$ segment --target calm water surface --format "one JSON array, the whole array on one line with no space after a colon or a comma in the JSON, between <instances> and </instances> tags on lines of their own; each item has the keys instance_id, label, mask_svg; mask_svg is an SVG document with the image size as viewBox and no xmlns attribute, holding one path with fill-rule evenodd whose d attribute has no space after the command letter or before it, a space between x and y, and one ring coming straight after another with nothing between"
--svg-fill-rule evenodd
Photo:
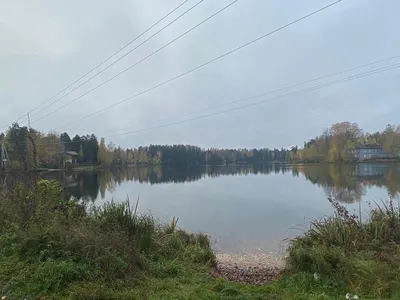
<instances>
[{"instance_id":1,"label":"calm water surface","mask_svg":"<svg viewBox=\"0 0 400 300\"><path fill-rule=\"evenodd\" d=\"M326 197L330 196L347 205L350 210L359 214L359 208L364 215L368 208L368 201L388 200L390 196L398 198L400 190L400 166L396 164L360 164L356 165L310 165L293 167L284 165L250 166L246 167L186 167L182 168L162 167L145 167L94 173L59 174L70 194L82 199L99 204L112 199L119 201L129 198L135 201L138 196L141 210L150 211L162 221L168 221L174 217L179 217L178 227L189 231L210 233L216 242L216 249L221 252L236 253L259 251L273 251L281 249L284 244L282 240L298 235L307 225L308 220L333 214L333 210Z\"/></svg>"}]
</instances>

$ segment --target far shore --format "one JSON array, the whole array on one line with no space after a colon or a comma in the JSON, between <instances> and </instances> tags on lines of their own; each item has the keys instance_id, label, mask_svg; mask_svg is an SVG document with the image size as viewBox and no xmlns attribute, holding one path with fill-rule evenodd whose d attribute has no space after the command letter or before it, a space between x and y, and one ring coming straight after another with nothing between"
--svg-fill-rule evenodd
<instances>
[{"instance_id":1,"label":"far shore","mask_svg":"<svg viewBox=\"0 0 400 300\"><path fill-rule=\"evenodd\" d=\"M69 172L98 171L103 169L112 168L120 168L143 167L153 167L160 166L165 167L184 166L180 165L146 164L139 164L137 165L122 165L110 166L92 165L88 165L78 166L70 168L39 168L32 170L25 171L23 170L1 170L0 174L12 173L16 173L43 172ZM292 165L296 166L307 165L322 165L326 164L337 165L362 164L371 164L394 163L399 163L400 161L399 159L378 159L374 160L369 160L350 162L296 162L292 163L286 162L281 162L261 163L255 165L269 165L273 164L286 165ZM220 164L218 165L196 165L194 166L201 167L232 167L236 166L240 167L247 166L251 166L255 164ZM193 167L194 165L186 165L187 167Z\"/></svg>"}]
</instances>

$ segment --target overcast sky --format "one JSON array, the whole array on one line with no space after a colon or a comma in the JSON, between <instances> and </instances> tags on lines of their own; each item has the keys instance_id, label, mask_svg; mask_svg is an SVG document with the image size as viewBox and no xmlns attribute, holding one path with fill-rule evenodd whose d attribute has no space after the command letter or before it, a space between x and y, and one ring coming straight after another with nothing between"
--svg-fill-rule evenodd
<instances>
[{"instance_id":1,"label":"overcast sky","mask_svg":"<svg viewBox=\"0 0 400 300\"><path fill-rule=\"evenodd\" d=\"M36 116L32 113L32 126L43 131L55 129L61 132L66 131L71 135L93 133L100 137L122 132L145 129L259 101L370 70L371 67L232 105L218 106L233 101L400 54L399 17L400 2L396 0L345 0L334 6L177 80L96 115L62 128L60 126L156 85L332 2L324 0L240 0L223 12L134 68L93 92L40 121L35 120L68 102L149 54L229 3L229 0L206 0L193 10L102 74ZM0 126L6 126L60 91L168 13L184 0L84 0L55 1L51 0L0 0ZM284 147L297 144L316 136L332 123L347 120L358 123L367 131L381 130L387 123L399 123L400 99L400 68L278 100L173 126L109 138L115 143L127 147L152 144L193 144L205 147ZM189 0L185 5L127 49L131 49L198 1ZM375 67L380 67L398 62L398 58ZM207 108L213 109L200 113L192 113Z\"/></svg>"}]
</instances>

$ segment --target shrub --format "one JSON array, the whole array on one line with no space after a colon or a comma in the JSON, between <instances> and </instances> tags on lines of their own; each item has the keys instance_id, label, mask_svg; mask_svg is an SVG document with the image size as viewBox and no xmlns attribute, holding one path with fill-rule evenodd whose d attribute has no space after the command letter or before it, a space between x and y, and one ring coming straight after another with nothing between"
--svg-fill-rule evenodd
<instances>
[{"instance_id":1,"label":"shrub","mask_svg":"<svg viewBox=\"0 0 400 300\"><path fill-rule=\"evenodd\" d=\"M191 263L204 265L215 260L206 236L186 233L177 229L177 219L173 219L170 225L164 226L157 224L150 214L138 213L138 201L133 207L128 200L121 203L112 201L101 206L88 208L74 199L65 199L60 184L55 181L39 181L30 185L16 183L11 190L1 190L3 198L0 202L0 225L0 258L4 262L11 259L21 265L21 269L4 268L6 278L11 278L5 286L5 292L12 290L26 291L33 294L57 292L76 282L90 280L114 281L116 280L131 281L148 274L155 275L156 271L162 273L157 276L177 276L183 273L183 265ZM73 292L74 296L90 299L77 285ZM108 293L99 291L98 298L106 297ZM134 299L121 294L121 298ZM2 275L0 270L0 280Z\"/></svg>"},{"instance_id":2,"label":"shrub","mask_svg":"<svg viewBox=\"0 0 400 300\"><path fill-rule=\"evenodd\" d=\"M292 272L299 272L317 273L323 276L342 279L347 287L353 291L359 291L368 292L377 297L386 295L392 288L399 287L400 253L400 209L393 204L392 199L376 208L371 210L370 218L365 222L361 222L356 216L350 215L344 207L330 199L336 211L335 216L313 221L310 228L304 235L293 240L289 248L288 265Z\"/></svg>"}]
</instances>

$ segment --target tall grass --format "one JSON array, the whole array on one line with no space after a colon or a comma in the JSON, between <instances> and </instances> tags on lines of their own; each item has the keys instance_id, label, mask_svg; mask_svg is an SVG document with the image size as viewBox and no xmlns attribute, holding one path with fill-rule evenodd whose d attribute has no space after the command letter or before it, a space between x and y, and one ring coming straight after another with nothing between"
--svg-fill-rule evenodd
<instances>
[{"instance_id":1,"label":"tall grass","mask_svg":"<svg viewBox=\"0 0 400 300\"><path fill-rule=\"evenodd\" d=\"M139 214L138 209L139 198L134 206L132 206L128 198L127 200L119 203L113 201L105 203L101 206L92 206L90 212L90 217L97 223L100 228L117 228L120 230L133 237L137 246L141 251L150 252L152 245L152 240L156 233L156 224L151 214Z\"/></svg>"},{"instance_id":2,"label":"tall grass","mask_svg":"<svg viewBox=\"0 0 400 300\"><path fill-rule=\"evenodd\" d=\"M61 185L54 181L39 181L26 183L16 182L0 191L0 295L5 295L9 299L39 299L124 299L282 299L304 299L342 299L347 292L358 294L362 298L384 298L400 292L400 208L392 200L381 204L371 211L369 218L363 222L356 216L351 214L335 200L330 200L336 212L334 216L313 222L309 230L291 243L288 254L288 268L280 281L255 289L221 281L213 281L210 276L204 273L205 268L216 263L207 235L186 233L178 228L178 218L173 218L169 224L159 224L151 214L140 212L138 201L108 202L99 207L88 207L75 199L65 199ZM313 277L314 272L319 274L317 281Z\"/></svg>"},{"instance_id":3,"label":"tall grass","mask_svg":"<svg viewBox=\"0 0 400 300\"><path fill-rule=\"evenodd\" d=\"M45 293L61 292L74 282L87 281L109 282L117 280L130 281L149 276L176 273L178 264L192 263L201 265L212 263L215 259L206 237L199 234L189 234L177 229L177 219L173 219L171 224L158 224L150 214L146 214L138 212L138 201L132 206L129 200L119 203L112 201L101 206L88 208L77 200L64 198L61 186L56 181L40 181L30 184L15 184L12 189L1 190L0 213L0 294L8 294L12 292L14 296L22 296L26 293L34 296Z\"/></svg>"},{"instance_id":4,"label":"tall grass","mask_svg":"<svg viewBox=\"0 0 400 300\"><path fill-rule=\"evenodd\" d=\"M335 282L348 289L353 289L353 292L366 293L376 297L389 295L393 289L400 289L400 208L394 204L393 199L378 205L370 213L370 217L365 222L361 222L357 216L349 214L345 207L333 200L329 199L336 211L334 216L311 222L311 228L303 236L299 237L292 242L289 251L288 263L291 272L307 272L312 273L316 272L328 278L335 278Z\"/></svg>"}]
</instances>

